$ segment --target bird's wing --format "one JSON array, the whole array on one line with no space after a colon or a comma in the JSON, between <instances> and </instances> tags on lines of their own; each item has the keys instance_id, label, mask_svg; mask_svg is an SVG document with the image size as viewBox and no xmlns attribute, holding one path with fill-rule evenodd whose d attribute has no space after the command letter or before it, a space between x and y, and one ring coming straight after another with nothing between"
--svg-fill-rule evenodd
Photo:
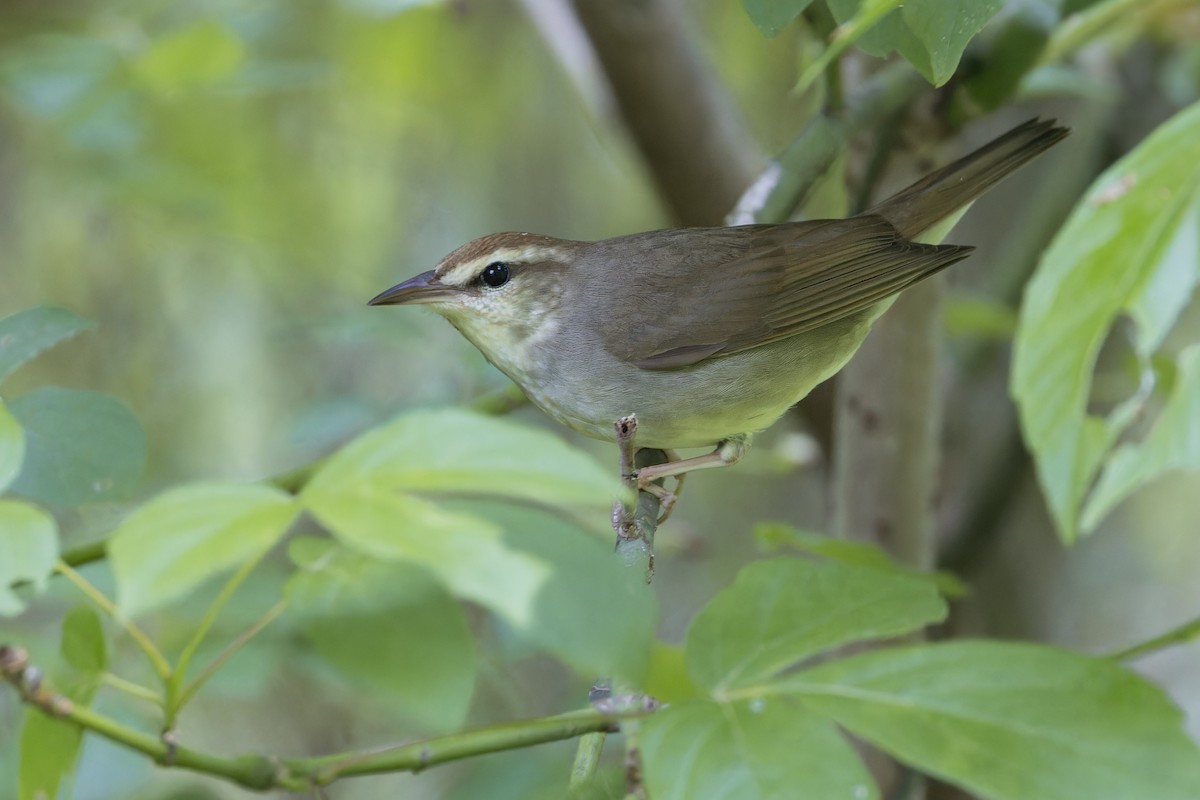
<instances>
[{"instance_id":1,"label":"bird's wing","mask_svg":"<svg viewBox=\"0 0 1200 800\"><path fill-rule=\"evenodd\" d=\"M902 239L891 224L877 216L867 215L844 220L826 220L780 225L761 225L674 232L675 236L630 240L628 256L648 266L639 276L637 287L622 293L632 306L599 322L612 355L644 369L669 369L689 366L708 358L719 357L808 331L864 310L965 257L973 248L919 244ZM705 236L706 248L698 253L694 243L697 235Z\"/></svg>"}]
</instances>

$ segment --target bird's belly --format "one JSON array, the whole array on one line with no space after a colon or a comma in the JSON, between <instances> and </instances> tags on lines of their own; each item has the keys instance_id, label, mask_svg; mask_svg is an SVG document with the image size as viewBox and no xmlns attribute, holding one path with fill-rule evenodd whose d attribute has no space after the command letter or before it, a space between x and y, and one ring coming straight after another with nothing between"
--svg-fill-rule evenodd
<instances>
[{"instance_id":1,"label":"bird's belly","mask_svg":"<svg viewBox=\"0 0 1200 800\"><path fill-rule=\"evenodd\" d=\"M868 312L792 337L727 356L707 359L693 366L670 370L642 370L605 353L563 353L558 357L571 359L571 363L545 364L554 379L529 381L522 387L533 402L563 424L592 438L615 440L614 421L632 413L638 418L637 444L644 447L677 448L709 446L735 435L754 433L767 428L816 386L839 370L863 341L877 313Z\"/></svg>"}]
</instances>

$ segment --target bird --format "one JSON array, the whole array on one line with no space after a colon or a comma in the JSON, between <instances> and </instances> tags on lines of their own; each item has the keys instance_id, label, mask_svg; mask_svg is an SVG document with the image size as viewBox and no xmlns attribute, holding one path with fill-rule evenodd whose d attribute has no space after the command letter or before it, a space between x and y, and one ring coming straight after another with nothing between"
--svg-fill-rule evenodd
<instances>
[{"instance_id":1,"label":"bird","mask_svg":"<svg viewBox=\"0 0 1200 800\"><path fill-rule=\"evenodd\" d=\"M819 384L839 371L863 342L872 325L902 290L968 257L973 247L916 242L920 235L1062 140L1070 131L1051 120L1032 119L853 217L767 224L663 229L593 241L578 241L525 232L492 233L458 247L435 266L376 295L368 305L426 305L456 327L493 365L515 382L533 404L566 427L598 440L616 441L615 421L635 417L637 446L666 451L668 461L636 470L636 485L672 505L678 494L661 488L662 479L702 469L732 465L744 456L751 436L767 428ZM682 459L676 450L712 446L707 454Z\"/></svg>"}]
</instances>

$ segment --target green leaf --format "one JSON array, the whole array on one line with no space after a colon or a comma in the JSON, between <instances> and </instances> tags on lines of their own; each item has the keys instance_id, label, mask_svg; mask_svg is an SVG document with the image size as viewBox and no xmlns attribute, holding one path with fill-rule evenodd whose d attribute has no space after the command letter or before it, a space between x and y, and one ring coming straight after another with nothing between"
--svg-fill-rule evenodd
<instances>
[{"instance_id":1,"label":"green leaf","mask_svg":"<svg viewBox=\"0 0 1200 800\"><path fill-rule=\"evenodd\" d=\"M157 38L149 49L134 63L134 72L152 90L160 94L167 94L218 83L232 76L245 59L245 48L240 39L224 25L214 21L205 21L168 36Z\"/></svg>"},{"instance_id":2,"label":"green leaf","mask_svg":"<svg viewBox=\"0 0 1200 800\"><path fill-rule=\"evenodd\" d=\"M823 800L873 800L880 795L852 747L831 724L787 697L771 697L726 704L704 701L672 705L647 718L642 724L639 742L648 794L656 800L774 800L778 798L811 798Z\"/></svg>"},{"instance_id":3,"label":"green leaf","mask_svg":"<svg viewBox=\"0 0 1200 800\"><path fill-rule=\"evenodd\" d=\"M354 682L358 692L376 694L394 703L425 729L441 732L456 729L466 718L474 685L476 665L471 634L461 607L424 570L398 562L384 562L341 548L328 541L311 539L293 540L290 551L303 568L289 580L286 589L289 612L298 618L301 630L319 654Z\"/></svg>"},{"instance_id":4,"label":"green leaf","mask_svg":"<svg viewBox=\"0 0 1200 800\"><path fill-rule=\"evenodd\" d=\"M119 526L108 545L108 557L117 580L119 608L130 616L142 613L183 596L212 577L260 556L281 538L299 511L297 501L283 492L263 485L194 484L165 492L142 506Z\"/></svg>"},{"instance_id":5,"label":"green leaf","mask_svg":"<svg viewBox=\"0 0 1200 800\"><path fill-rule=\"evenodd\" d=\"M406 413L389 424L364 434L334 455L310 482L311 491L329 493L339 487L373 486L381 489L491 496L538 503L559 508L609 509L612 500L624 492L616 469L607 469L551 433L496 418L454 409Z\"/></svg>"},{"instance_id":6,"label":"green leaf","mask_svg":"<svg viewBox=\"0 0 1200 800\"><path fill-rule=\"evenodd\" d=\"M8 487L19 472L24 459L25 449L25 440L24 433L17 421L8 410L4 402L0 399L0 493Z\"/></svg>"},{"instance_id":7,"label":"green leaf","mask_svg":"<svg viewBox=\"0 0 1200 800\"><path fill-rule=\"evenodd\" d=\"M89 675L98 675L106 670L108 661L106 642L101 621L97 612L89 606L76 606L69 611L63 620L61 651L67 663L79 672Z\"/></svg>"},{"instance_id":8,"label":"green leaf","mask_svg":"<svg viewBox=\"0 0 1200 800\"><path fill-rule=\"evenodd\" d=\"M850 540L824 534L801 531L786 523L766 522L756 524L753 535L770 553L784 547L789 547L851 566L866 567L931 582L944 597L956 598L968 595L970 590L957 576L947 571L928 572L904 566L894 561L880 548L864 542Z\"/></svg>"},{"instance_id":9,"label":"green leaf","mask_svg":"<svg viewBox=\"0 0 1200 800\"><path fill-rule=\"evenodd\" d=\"M944 317L947 331L953 335L973 335L989 339L1005 341L1011 339L1017 327L1017 314L1006 305L984 298L958 295L949 297L946 303Z\"/></svg>"},{"instance_id":10,"label":"green leaf","mask_svg":"<svg viewBox=\"0 0 1200 800\"><path fill-rule=\"evenodd\" d=\"M696 616L687 635L686 650L688 668L697 683L720 694L760 682L803 660L846 643L902 635L944 618L947 608L930 581L864 568L792 558L778 558L749 565L739 573L733 585L721 592Z\"/></svg>"},{"instance_id":11,"label":"green leaf","mask_svg":"<svg viewBox=\"0 0 1200 800\"><path fill-rule=\"evenodd\" d=\"M875 23L862 31L860 46L869 53L882 57L895 50L899 52L935 86L943 86L955 72L967 45L1003 5L1003 0L906 0L899 9L885 17L874 16ZM870 11L877 0L830 0L829 8L839 23L853 26Z\"/></svg>"},{"instance_id":12,"label":"green leaf","mask_svg":"<svg viewBox=\"0 0 1200 800\"><path fill-rule=\"evenodd\" d=\"M302 495L312 513L343 542L376 558L408 561L423 566L439 578L455 596L479 603L498 615L522 635L585 673L631 675L639 673L655 619L654 607L639 579L640 592L628 586L628 574L611 554L611 548L537 510L468 505L473 511L442 508L419 498L377 490L366 484L330 493L312 484ZM517 520L507 532L496 520L506 514ZM578 619L589 619L588 625L578 625Z\"/></svg>"},{"instance_id":13,"label":"green leaf","mask_svg":"<svg viewBox=\"0 0 1200 800\"><path fill-rule=\"evenodd\" d=\"M769 37L776 35L804 11L813 0L742 0L742 4L750 18L763 34Z\"/></svg>"},{"instance_id":14,"label":"green leaf","mask_svg":"<svg viewBox=\"0 0 1200 800\"><path fill-rule=\"evenodd\" d=\"M25 607L11 588L15 582L30 581L40 590L52 572L58 556L57 528L53 518L38 509L26 504L9 500L0 500L0 616L10 616L21 612Z\"/></svg>"},{"instance_id":15,"label":"green leaf","mask_svg":"<svg viewBox=\"0 0 1200 800\"><path fill-rule=\"evenodd\" d=\"M978 641L905 647L869 652L819 666L777 682L771 689L788 692L841 726L905 762L991 800L1146 800L1193 800L1200 795L1200 751L1182 730L1182 715L1159 688L1111 662L1034 645Z\"/></svg>"},{"instance_id":16,"label":"green leaf","mask_svg":"<svg viewBox=\"0 0 1200 800\"><path fill-rule=\"evenodd\" d=\"M1015 345L1012 385L1024 436L1033 453L1039 478L1061 537L1072 542L1080 532L1079 515L1089 489L1116 442L1134 418L1137 405L1124 404L1104 418L1086 413L1096 357L1111 325L1125 313L1137 324L1133 346L1145 363L1157 351L1191 295L1200 273L1200 102L1177 114L1097 179L1049 247L1025 293ZM1097 511L1091 512L1085 532L1100 521ZM1182 436L1185 431L1169 428L1160 437ZM1129 479L1114 477L1106 492L1125 482ZM1107 497L1093 508L1112 507L1113 497ZM1148 471L1136 477L1139 484L1155 476Z\"/></svg>"},{"instance_id":17,"label":"green leaf","mask_svg":"<svg viewBox=\"0 0 1200 800\"><path fill-rule=\"evenodd\" d=\"M0 320L0 381L44 350L65 339L93 327L93 323L64 309L41 306L18 312Z\"/></svg>"},{"instance_id":18,"label":"green leaf","mask_svg":"<svg viewBox=\"0 0 1200 800\"><path fill-rule=\"evenodd\" d=\"M147 452L146 435L137 418L116 398L103 393L44 386L10 402L10 409L25 431L26 451L22 469L10 490L49 505L66 507L122 497L132 490L144 469Z\"/></svg>"},{"instance_id":19,"label":"green leaf","mask_svg":"<svg viewBox=\"0 0 1200 800\"><path fill-rule=\"evenodd\" d=\"M51 717L31 707L25 714L20 741L20 760L18 772L18 799L23 800L39 800L56 797L63 780L75 769L83 739L83 728ZM65 671L57 671L52 682L55 690L79 705L86 706L90 704L99 685L101 672L105 669L107 661L103 632L98 614L91 607L79 606L68 612L63 623L61 651L66 661L76 672L72 675Z\"/></svg>"},{"instance_id":20,"label":"green leaf","mask_svg":"<svg viewBox=\"0 0 1200 800\"><path fill-rule=\"evenodd\" d=\"M539 558L511 550L503 541L500 527L474 514L448 511L425 500L408 495L379 491L366 483L356 489L332 493L310 484L302 496L312 514L340 540L361 552L379 558L412 562L433 571L456 596L481 603L519 627L528 626L535 612L535 598L549 576L550 566Z\"/></svg>"}]
</instances>

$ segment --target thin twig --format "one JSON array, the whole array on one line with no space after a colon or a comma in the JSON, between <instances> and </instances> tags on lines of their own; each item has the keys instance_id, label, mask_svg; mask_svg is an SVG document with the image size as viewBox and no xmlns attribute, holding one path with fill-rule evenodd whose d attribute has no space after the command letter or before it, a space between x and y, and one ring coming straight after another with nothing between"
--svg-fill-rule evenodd
<instances>
[{"instance_id":1,"label":"thin twig","mask_svg":"<svg viewBox=\"0 0 1200 800\"><path fill-rule=\"evenodd\" d=\"M1114 661L1128 661L1172 646L1189 643L1200 638L1200 618L1196 618L1174 628L1165 633L1143 642L1117 651L1108 655L1107 658Z\"/></svg>"},{"instance_id":2,"label":"thin twig","mask_svg":"<svg viewBox=\"0 0 1200 800\"><path fill-rule=\"evenodd\" d=\"M262 559L265 552L243 564L226 582L206 611L196 630L178 658L170 679L167 684L166 699L164 709L164 727L169 730L174 727L175 718L191 696L191 693L181 694L182 689L190 663L195 653L218 618L220 613L236 591Z\"/></svg>"},{"instance_id":3,"label":"thin twig","mask_svg":"<svg viewBox=\"0 0 1200 800\"><path fill-rule=\"evenodd\" d=\"M49 716L64 720L164 764L169 758L173 766L226 779L245 788L260 791L275 789L302 791L327 784L341 777L403 771L417 772L434 765L480 755L573 738L592 732L617 730L622 723L648 714L652 709L638 705L609 714L590 709L484 728L368 752L344 753L306 759L285 760L261 754L248 754L227 758L165 743L161 738L143 733L59 695L37 682L28 679L36 670L29 665L28 654L22 647L0 646L0 676L15 687L24 701Z\"/></svg>"},{"instance_id":4,"label":"thin twig","mask_svg":"<svg viewBox=\"0 0 1200 800\"><path fill-rule=\"evenodd\" d=\"M120 613L112 601L61 559L55 566L56 572L63 575L105 613L123 627L149 659L159 677L165 682L169 680L171 673L171 665L144 631L133 622Z\"/></svg>"},{"instance_id":5,"label":"thin twig","mask_svg":"<svg viewBox=\"0 0 1200 800\"><path fill-rule=\"evenodd\" d=\"M210 663L201 672L183 691L178 701L177 707L182 708L217 671L251 639L278 617L286 608L287 604L286 600L280 600L259 619L233 641Z\"/></svg>"}]
</instances>

